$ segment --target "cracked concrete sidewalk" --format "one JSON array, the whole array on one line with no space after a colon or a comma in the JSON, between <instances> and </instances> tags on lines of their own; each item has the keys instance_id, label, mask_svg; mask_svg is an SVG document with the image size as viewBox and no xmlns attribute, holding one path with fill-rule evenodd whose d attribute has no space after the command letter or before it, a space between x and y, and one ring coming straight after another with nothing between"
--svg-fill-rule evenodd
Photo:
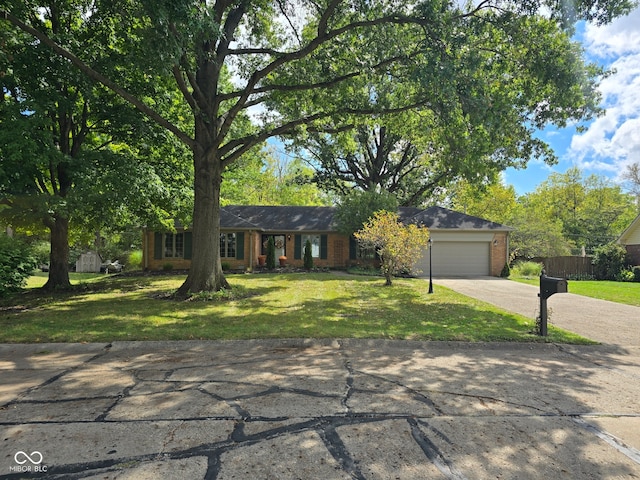
<instances>
[{"instance_id":1,"label":"cracked concrete sidewalk","mask_svg":"<svg viewBox=\"0 0 640 480\"><path fill-rule=\"evenodd\" d=\"M355 340L274 340L268 341L196 342L117 342L112 345L81 344L0 345L0 478L105 479L400 479L565 478L596 479L640 477L640 365L638 349L607 345L582 347L547 344L484 344Z\"/></svg>"}]
</instances>

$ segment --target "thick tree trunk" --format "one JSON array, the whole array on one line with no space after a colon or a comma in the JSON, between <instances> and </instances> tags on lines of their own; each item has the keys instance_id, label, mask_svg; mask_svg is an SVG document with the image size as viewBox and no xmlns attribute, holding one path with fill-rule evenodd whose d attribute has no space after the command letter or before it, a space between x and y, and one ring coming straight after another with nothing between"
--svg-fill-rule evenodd
<instances>
[{"instance_id":1,"label":"thick tree trunk","mask_svg":"<svg viewBox=\"0 0 640 480\"><path fill-rule=\"evenodd\" d=\"M54 290L67 290L71 288L68 265L69 261L69 246L68 237L69 219L61 217L56 217L49 227L51 232L50 239L51 246L49 272L48 280L42 289L53 291Z\"/></svg>"},{"instance_id":2,"label":"thick tree trunk","mask_svg":"<svg viewBox=\"0 0 640 480\"><path fill-rule=\"evenodd\" d=\"M192 244L192 257L190 270L186 280L178 291L178 295L185 297L192 293L203 291L216 291L229 287L222 270L219 248L220 234L220 188L222 180L222 168L216 158L205 158L204 154L194 153L194 164L195 168L194 183L194 206Z\"/></svg>"}]
</instances>

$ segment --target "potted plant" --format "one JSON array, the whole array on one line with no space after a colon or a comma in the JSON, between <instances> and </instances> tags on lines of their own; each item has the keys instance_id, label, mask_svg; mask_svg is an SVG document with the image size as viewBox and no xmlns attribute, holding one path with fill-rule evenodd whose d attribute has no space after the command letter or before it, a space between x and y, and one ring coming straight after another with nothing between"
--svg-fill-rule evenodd
<instances>
[{"instance_id":1,"label":"potted plant","mask_svg":"<svg viewBox=\"0 0 640 480\"><path fill-rule=\"evenodd\" d=\"M259 255L258 258L258 264L260 267L264 267L266 262L266 255Z\"/></svg>"},{"instance_id":2,"label":"potted plant","mask_svg":"<svg viewBox=\"0 0 640 480\"><path fill-rule=\"evenodd\" d=\"M281 267L287 266L286 265L287 257L283 255L279 257L279 263Z\"/></svg>"}]
</instances>

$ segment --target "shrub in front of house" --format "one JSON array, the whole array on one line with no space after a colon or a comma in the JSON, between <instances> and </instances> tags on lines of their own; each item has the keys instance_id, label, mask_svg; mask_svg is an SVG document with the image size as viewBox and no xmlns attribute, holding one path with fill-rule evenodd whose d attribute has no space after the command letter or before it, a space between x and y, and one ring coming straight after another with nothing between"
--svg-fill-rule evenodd
<instances>
[{"instance_id":1,"label":"shrub in front of house","mask_svg":"<svg viewBox=\"0 0 640 480\"><path fill-rule=\"evenodd\" d=\"M634 282L640 282L640 266L634 266L632 269L632 271L634 275Z\"/></svg>"},{"instance_id":2,"label":"shrub in front of house","mask_svg":"<svg viewBox=\"0 0 640 480\"><path fill-rule=\"evenodd\" d=\"M135 250L128 253L126 266L127 270L142 270L142 263L143 255L142 250Z\"/></svg>"},{"instance_id":3,"label":"shrub in front of house","mask_svg":"<svg viewBox=\"0 0 640 480\"><path fill-rule=\"evenodd\" d=\"M540 276L543 268L543 265L540 263L529 261L520 261L515 263L511 270L511 274L516 277L527 277L531 278Z\"/></svg>"},{"instance_id":4,"label":"shrub in front of house","mask_svg":"<svg viewBox=\"0 0 640 480\"><path fill-rule=\"evenodd\" d=\"M500 277L504 278L508 278L511 274L511 270L509 264L507 263L506 262L500 274Z\"/></svg>"},{"instance_id":5,"label":"shrub in front of house","mask_svg":"<svg viewBox=\"0 0 640 480\"><path fill-rule=\"evenodd\" d=\"M270 236L267 243L266 254L266 265L269 270L273 270L276 266L275 249L275 243L274 238Z\"/></svg>"},{"instance_id":6,"label":"shrub in front of house","mask_svg":"<svg viewBox=\"0 0 640 480\"><path fill-rule=\"evenodd\" d=\"M595 276L597 280L618 280L620 276L625 268L626 250L621 245L610 243L612 244L602 245L594 250L593 263Z\"/></svg>"},{"instance_id":7,"label":"shrub in front of house","mask_svg":"<svg viewBox=\"0 0 640 480\"><path fill-rule=\"evenodd\" d=\"M304 249L304 256L303 260L304 268L308 270L314 269L313 268L312 246L310 240L307 239Z\"/></svg>"}]
</instances>

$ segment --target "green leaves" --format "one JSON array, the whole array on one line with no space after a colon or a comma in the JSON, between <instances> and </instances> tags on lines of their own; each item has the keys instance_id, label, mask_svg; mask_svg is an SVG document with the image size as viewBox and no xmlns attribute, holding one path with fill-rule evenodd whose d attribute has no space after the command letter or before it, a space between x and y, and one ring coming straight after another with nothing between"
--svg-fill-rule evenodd
<instances>
[{"instance_id":1,"label":"green leaves","mask_svg":"<svg viewBox=\"0 0 640 480\"><path fill-rule=\"evenodd\" d=\"M4 232L0 234L0 294L4 296L8 293L19 289L24 285L28 276L31 275L36 265L35 259L29 247L21 241L8 237Z\"/></svg>"},{"instance_id":2,"label":"green leaves","mask_svg":"<svg viewBox=\"0 0 640 480\"><path fill-rule=\"evenodd\" d=\"M349 195L345 196L341 199L334 217L337 228L340 232L346 235L350 235L359 230L372 218L377 211L384 211L395 212L398 207L397 199L392 195L384 191L378 192L372 190L368 191L363 191L353 190Z\"/></svg>"},{"instance_id":3,"label":"green leaves","mask_svg":"<svg viewBox=\"0 0 640 480\"><path fill-rule=\"evenodd\" d=\"M362 229L353 234L362 247L375 250L380 259L382 272L385 276L387 286L392 284L391 276L411 271L417 260L421 257L429 238L429 233L427 227L419 227L413 224L404 226L399 220L398 214L381 210L374 213L373 217L365 223Z\"/></svg>"}]
</instances>

